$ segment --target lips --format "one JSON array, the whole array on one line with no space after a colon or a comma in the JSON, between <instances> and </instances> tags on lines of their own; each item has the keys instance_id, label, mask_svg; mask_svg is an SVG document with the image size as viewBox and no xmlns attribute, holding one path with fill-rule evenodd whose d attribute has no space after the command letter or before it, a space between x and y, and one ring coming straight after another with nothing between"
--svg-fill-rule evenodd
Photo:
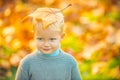
<instances>
[{"instance_id":1,"label":"lips","mask_svg":"<svg viewBox=\"0 0 120 80\"><path fill-rule=\"evenodd\" d=\"M48 51L51 49L44 49L42 50Z\"/></svg>"}]
</instances>

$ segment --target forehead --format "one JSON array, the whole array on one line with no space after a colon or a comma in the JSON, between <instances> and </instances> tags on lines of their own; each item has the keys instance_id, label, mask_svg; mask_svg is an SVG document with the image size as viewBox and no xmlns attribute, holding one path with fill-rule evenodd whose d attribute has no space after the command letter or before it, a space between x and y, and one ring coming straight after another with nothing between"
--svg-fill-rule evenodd
<instances>
[{"instance_id":1,"label":"forehead","mask_svg":"<svg viewBox=\"0 0 120 80\"><path fill-rule=\"evenodd\" d=\"M35 34L36 36L47 37L55 37L60 36L60 32L58 31L51 30L49 27L45 29L43 29L40 27L36 27L35 30Z\"/></svg>"}]
</instances>

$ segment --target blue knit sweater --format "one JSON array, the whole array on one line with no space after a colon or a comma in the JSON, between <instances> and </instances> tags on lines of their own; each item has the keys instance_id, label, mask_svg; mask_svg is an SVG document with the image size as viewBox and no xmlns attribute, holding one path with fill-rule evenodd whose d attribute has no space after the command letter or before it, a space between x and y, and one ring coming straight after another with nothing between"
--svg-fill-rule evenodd
<instances>
[{"instance_id":1,"label":"blue knit sweater","mask_svg":"<svg viewBox=\"0 0 120 80\"><path fill-rule=\"evenodd\" d=\"M59 50L56 51L52 54L55 56L49 55L45 55L43 54L38 51L32 53L26 56L26 57L22 59L18 68L15 80L81 80L79 70L77 66L77 64L74 58L70 55L64 52L59 49Z\"/></svg>"}]
</instances>

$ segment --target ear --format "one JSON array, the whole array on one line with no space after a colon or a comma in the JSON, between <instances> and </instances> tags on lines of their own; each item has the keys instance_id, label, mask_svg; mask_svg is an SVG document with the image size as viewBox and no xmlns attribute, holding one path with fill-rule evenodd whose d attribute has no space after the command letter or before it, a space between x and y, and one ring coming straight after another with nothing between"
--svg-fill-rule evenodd
<instances>
[{"instance_id":1,"label":"ear","mask_svg":"<svg viewBox=\"0 0 120 80\"><path fill-rule=\"evenodd\" d=\"M61 39L63 39L65 35L65 32L61 33Z\"/></svg>"}]
</instances>

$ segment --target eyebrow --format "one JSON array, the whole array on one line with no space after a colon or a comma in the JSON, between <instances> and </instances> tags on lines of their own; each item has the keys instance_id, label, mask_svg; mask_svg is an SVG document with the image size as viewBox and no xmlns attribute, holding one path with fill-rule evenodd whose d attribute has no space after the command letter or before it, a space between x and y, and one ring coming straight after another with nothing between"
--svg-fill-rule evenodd
<instances>
[{"instance_id":1,"label":"eyebrow","mask_svg":"<svg viewBox=\"0 0 120 80\"><path fill-rule=\"evenodd\" d=\"M35 38L43 38L45 37L38 36ZM48 37L51 38L58 38L56 37Z\"/></svg>"}]
</instances>

